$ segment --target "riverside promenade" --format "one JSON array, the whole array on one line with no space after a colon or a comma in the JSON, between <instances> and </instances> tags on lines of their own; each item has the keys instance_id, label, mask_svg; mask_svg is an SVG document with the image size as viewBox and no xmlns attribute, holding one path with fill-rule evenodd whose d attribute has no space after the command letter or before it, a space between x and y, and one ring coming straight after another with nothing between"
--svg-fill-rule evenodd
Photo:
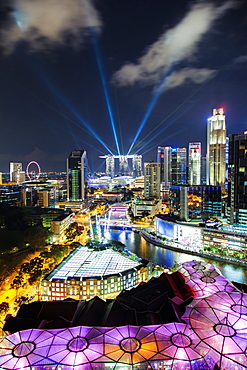
<instances>
[{"instance_id":1,"label":"riverside promenade","mask_svg":"<svg viewBox=\"0 0 247 370\"><path fill-rule=\"evenodd\" d=\"M175 241L161 240L158 236L154 236L146 231L142 230L138 232L146 241L156 246L157 246L177 252L185 253L191 255L202 257L207 259L219 261L234 264L240 266L246 267L247 269L247 262L237 259L238 258L224 256L217 254L208 252L203 250L202 248L193 246L185 246Z\"/></svg>"}]
</instances>

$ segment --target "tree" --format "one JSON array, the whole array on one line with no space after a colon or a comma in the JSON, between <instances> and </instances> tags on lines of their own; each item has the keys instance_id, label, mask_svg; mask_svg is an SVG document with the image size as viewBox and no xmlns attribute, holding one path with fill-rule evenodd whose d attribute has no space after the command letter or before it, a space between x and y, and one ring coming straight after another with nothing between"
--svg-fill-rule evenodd
<instances>
[{"instance_id":1,"label":"tree","mask_svg":"<svg viewBox=\"0 0 247 370\"><path fill-rule=\"evenodd\" d=\"M29 243L31 246L38 247L46 244L47 239L51 236L51 234L45 227L41 226L32 226L34 227L29 227L24 233L24 237L25 243Z\"/></svg>"},{"instance_id":2,"label":"tree","mask_svg":"<svg viewBox=\"0 0 247 370\"><path fill-rule=\"evenodd\" d=\"M0 304L0 314L6 314L9 308L9 303L7 302L3 302L1 303Z\"/></svg>"}]
</instances>

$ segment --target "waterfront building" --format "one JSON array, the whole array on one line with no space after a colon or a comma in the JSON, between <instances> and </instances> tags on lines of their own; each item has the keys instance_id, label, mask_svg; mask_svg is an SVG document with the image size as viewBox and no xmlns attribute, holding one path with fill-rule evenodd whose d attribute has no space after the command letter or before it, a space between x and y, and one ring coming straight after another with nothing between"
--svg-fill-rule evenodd
<instances>
[{"instance_id":1,"label":"waterfront building","mask_svg":"<svg viewBox=\"0 0 247 370\"><path fill-rule=\"evenodd\" d=\"M85 150L73 150L67 159L67 200L72 201L85 200L87 196L87 158Z\"/></svg>"},{"instance_id":2,"label":"waterfront building","mask_svg":"<svg viewBox=\"0 0 247 370\"><path fill-rule=\"evenodd\" d=\"M201 143L199 142L192 142L190 143L189 144L189 162L188 166L189 174L188 183L191 185L200 185L201 183Z\"/></svg>"},{"instance_id":3,"label":"waterfront building","mask_svg":"<svg viewBox=\"0 0 247 370\"><path fill-rule=\"evenodd\" d=\"M222 191L221 187L215 186L188 186L184 185L178 186L172 185L170 188L169 206L171 214L179 215L181 220L194 219L208 219L211 217L222 217Z\"/></svg>"},{"instance_id":4,"label":"waterfront building","mask_svg":"<svg viewBox=\"0 0 247 370\"><path fill-rule=\"evenodd\" d=\"M120 155L119 158L119 174L120 176L124 176L128 175L129 171L128 158L128 156L124 155Z\"/></svg>"},{"instance_id":5,"label":"waterfront building","mask_svg":"<svg viewBox=\"0 0 247 370\"><path fill-rule=\"evenodd\" d=\"M225 116L223 108L213 109L213 115L208 119L207 128L207 184L214 186L221 186L223 191L225 189L226 167L226 129Z\"/></svg>"},{"instance_id":6,"label":"waterfront building","mask_svg":"<svg viewBox=\"0 0 247 370\"><path fill-rule=\"evenodd\" d=\"M187 152L186 148L172 148L171 153L171 184L174 185L179 185L186 184L187 182L186 170L187 166Z\"/></svg>"},{"instance_id":7,"label":"waterfront building","mask_svg":"<svg viewBox=\"0 0 247 370\"><path fill-rule=\"evenodd\" d=\"M133 155L132 160L132 173L134 178L141 177L142 175L142 157L143 156L135 154L137 155Z\"/></svg>"},{"instance_id":8,"label":"waterfront building","mask_svg":"<svg viewBox=\"0 0 247 370\"><path fill-rule=\"evenodd\" d=\"M154 162L148 162L144 163L144 197L147 198L151 198L160 199L161 186L160 181L160 163Z\"/></svg>"},{"instance_id":9,"label":"waterfront building","mask_svg":"<svg viewBox=\"0 0 247 370\"><path fill-rule=\"evenodd\" d=\"M106 158L106 176L108 176L112 178L115 176L115 157L111 155L107 155Z\"/></svg>"},{"instance_id":10,"label":"waterfront building","mask_svg":"<svg viewBox=\"0 0 247 370\"><path fill-rule=\"evenodd\" d=\"M238 223L247 225L247 132L244 132L244 134L240 135L233 134L229 135L229 170L228 193L228 219L231 224Z\"/></svg>"},{"instance_id":11,"label":"waterfront building","mask_svg":"<svg viewBox=\"0 0 247 370\"><path fill-rule=\"evenodd\" d=\"M42 300L59 300L69 298L88 300L92 298L96 295L102 299L115 298L122 290L129 289L136 286L143 281L148 281L152 276L152 267L150 263L145 265L132 253L128 251L129 255L121 253L101 244L98 246L80 246L73 252L51 273L41 282L41 296Z\"/></svg>"},{"instance_id":12,"label":"waterfront building","mask_svg":"<svg viewBox=\"0 0 247 370\"><path fill-rule=\"evenodd\" d=\"M131 209L133 213L134 217L139 217L150 216L152 217L160 211L162 202L161 200L152 199L142 198L137 198L139 199L135 199L132 204Z\"/></svg>"}]
</instances>

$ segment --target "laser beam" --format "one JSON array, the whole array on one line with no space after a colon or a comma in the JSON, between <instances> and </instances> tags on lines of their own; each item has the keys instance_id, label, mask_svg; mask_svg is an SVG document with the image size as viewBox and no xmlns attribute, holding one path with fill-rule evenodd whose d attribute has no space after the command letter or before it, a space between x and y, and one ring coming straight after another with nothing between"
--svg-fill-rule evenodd
<instances>
[{"instance_id":1,"label":"laser beam","mask_svg":"<svg viewBox=\"0 0 247 370\"><path fill-rule=\"evenodd\" d=\"M110 102L109 93L108 94L107 84L104 71L103 64L101 58L100 52L96 37L95 32L93 27L90 27L90 32L93 44L94 50L96 57L97 64L100 74L101 81L105 98L108 112L112 129L115 142L118 154L120 156L120 152L118 140L116 129L114 121L113 114Z\"/></svg>"}]
</instances>

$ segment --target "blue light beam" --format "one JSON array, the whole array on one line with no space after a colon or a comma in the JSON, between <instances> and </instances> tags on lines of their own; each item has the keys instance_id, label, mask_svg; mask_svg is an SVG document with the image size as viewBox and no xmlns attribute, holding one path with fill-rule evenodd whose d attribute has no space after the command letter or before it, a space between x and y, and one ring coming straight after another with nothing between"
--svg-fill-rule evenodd
<instances>
[{"instance_id":1,"label":"blue light beam","mask_svg":"<svg viewBox=\"0 0 247 370\"><path fill-rule=\"evenodd\" d=\"M130 147L127 154L128 156L130 152L135 144L137 139L146 123L154 108L157 103L166 83L167 78L170 74L173 68L174 64L173 62L171 65L164 75L162 80L156 89L153 98L150 103L145 114L143 119L138 130Z\"/></svg>"},{"instance_id":2,"label":"blue light beam","mask_svg":"<svg viewBox=\"0 0 247 370\"><path fill-rule=\"evenodd\" d=\"M104 72L103 65L100 54L100 51L98 45L97 40L94 29L93 27L90 27L90 31L93 43L94 50L99 71L105 98L108 112L114 137L115 142L118 154L119 155L120 155L120 151L119 146L117 134L115 125L112 111L110 101L109 95L107 87L107 84Z\"/></svg>"}]
</instances>

